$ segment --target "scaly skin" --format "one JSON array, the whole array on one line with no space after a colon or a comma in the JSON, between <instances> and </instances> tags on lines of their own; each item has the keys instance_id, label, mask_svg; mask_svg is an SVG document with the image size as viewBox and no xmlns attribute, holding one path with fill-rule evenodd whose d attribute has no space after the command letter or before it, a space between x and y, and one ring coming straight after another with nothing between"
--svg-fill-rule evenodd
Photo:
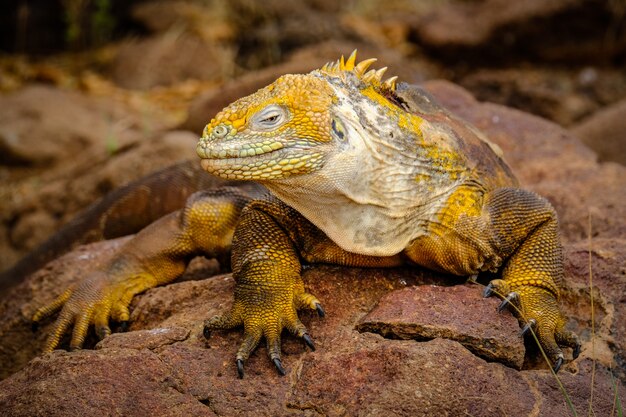
<instances>
[{"instance_id":1,"label":"scaly skin","mask_svg":"<svg viewBox=\"0 0 626 417\"><path fill-rule=\"evenodd\" d=\"M285 75L267 87L228 106L207 125L196 149L204 169L213 175L232 180L251 180L266 186L273 195L258 198L261 191L251 188L248 192L222 191L193 196L184 210L158 221L129 242L121 258L86 280L74 293L67 292L51 307L36 313L35 321L64 306L46 349L53 349L68 326L75 321L71 346L79 348L90 322L101 336L108 334L107 319L127 320L131 296L152 286L169 282L182 271L186 260L196 254L223 255L232 247L233 275L237 282L233 309L205 322L205 333L244 325L244 338L235 360L241 377L245 361L264 337L269 355L280 373L285 372L280 359L280 335L283 328L302 338L313 349L313 341L296 313L300 309L314 309L323 314L319 299L305 291L300 275L301 261L356 266L398 266L407 260L422 266L459 275L475 275L483 271L501 271L501 277L486 288L486 296L495 293L505 298L502 306L513 304L523 329L533 328L557 371L564 360L560 345L579 350L576 336L564 329L565 321L557 303L563 272L556 214L546 199L517 188L517 182L501 157L499 149L470 126L447 113L419 88L396 83L395 77L382 82L383 70L367 71L373 60L356 63L355 54L306 75Z\"/></svg>"}]
</instances>

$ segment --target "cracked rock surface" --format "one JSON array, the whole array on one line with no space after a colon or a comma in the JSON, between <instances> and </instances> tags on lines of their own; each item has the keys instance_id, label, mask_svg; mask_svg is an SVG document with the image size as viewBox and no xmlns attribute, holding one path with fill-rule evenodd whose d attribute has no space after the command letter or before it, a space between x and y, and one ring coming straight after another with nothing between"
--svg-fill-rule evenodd
<instances>
[{"instance_id":1,"label":"cracked rock surface","mask_svg":"<svg viewBox=\"0 0 626 417\"><path fill-rule=\"evenodd\" d=\"M304 270L305 287L322 301L327 314L323 320L308 312L300 313L318 348L310 353L299 340L283 335L283 362L288 373L284 378L277 375L261 346L246 364L246 378L238 380L234 360L242 332L216 332L206 341L202 334L203 320L230 307L234 285L231 275L216 275L216 266L208 261L197 261L181 281L145 292L133 301L129 332L112 335L98 344L95 338L87 341L87 349L73 352L58 351L38 357L51 321L32 333L28 319L37 308L113 256L123 239L87 245L52 263L0 298L0 414L15 416L113 415L153 416L324 415L571 416L557 382L528 340L523 344L516 321L508 312L496 313L497 300L482 300L480 284L465 284L466 279L409 267L390 270L316 266ZM616 390L625 401L626 315L626 247L623 237L626 232L626 168L612 163L598 164L595 154L557 125L498 105L476 102L467 92L449 83L429 82L425 86L444 104L479 127L500 146L523 184L549 198L560 214L565 252L566 281L560 303L570 319L568 327L580 334L584 347L579 359L565 365L559 376L578 413L588 409L592 376L594 383L593 408L595 415L612 415ZM591 338L591 293L594 297L595 341ZM589 266L593 273L593 290L589 290ZM592 240L586 239L591 215Z\"/></svg>"},{"instance_id":2,"label":"cracked rock surface","mask_svg":"<svg viewBox=\"0 0 626 417\"><path fill-rule=\"evenodd\" d=\"M489 361L501 362L517 369L522 369L525 351L523 341L517 326L517 321L511 314L494 314L500 301L495 299L483 300L478 291L476 285L460 285L449 287L430 285L421 285L392 292L383 297L377 307L365 317L357 327L359 331L366 331L380 334L387 338L426 340L441 338L455 340L477 355Z\"/></svg>"}]
</instances>

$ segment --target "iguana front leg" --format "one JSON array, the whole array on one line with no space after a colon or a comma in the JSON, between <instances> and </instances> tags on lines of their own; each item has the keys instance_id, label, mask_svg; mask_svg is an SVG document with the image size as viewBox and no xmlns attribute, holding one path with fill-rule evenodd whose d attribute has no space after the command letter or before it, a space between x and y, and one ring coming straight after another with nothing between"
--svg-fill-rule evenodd
<instances>
[{"instance_id":1,"label":"iguana front leg","mask_svg":"<svg viewBox=\"0 0 626 417\"><path fill-rule=\"evenodd\" d=\"M485 296L496 294L504 298L500 310L511 302L518 308L514 310L525 332L532 326L544 351L553 363L554 370L558 371L564 360L564 356L559 345L572 347L574 358L578 356L580 344L576 335L565 329L566 320L558 306L559 291L563 278L563 255L558 232L558 222L554 209L546 200L531 192L525 190L504 188L491 193L487 201L486 206L493 228L493 244L508 258L502 271L502 279L494 280L485 288Z\"/></svg>"},{"instance_id":2,"label":"iguana front leg","mask_svg":"<svg viewBox=\"0 0 626 417\"><path fill-rule=\"evenodd\" d=\"M70 347L76 349L82 346L90 325L94 325L97 335L102 338L110 334L109 321L128 322L130 315L128 306L134 296L150 288L171 282L181 275L190 259L199 254L214 257L229 254L234 229L241 211L252 197L245 192L237 188L224 187L216 190L199 192L191 196L183 209L167 215L144 229L122 247L118 256L101 270L93 272L75 288L68 289L52 303L39 309L31 319L36 323L61 310L46 343L44 351L53 351L66 331L73 325Z\"/></svg>"},{"instance_id":3,"label":"iguana front leg","mask_svg":"<svg viewBox=\"0 0 626 417\"><path fill-rule=\"evenodd\" d=\"M309 263L327 263L350 266L373 267L387 267L401 265L404 261L403 256L377 257L354 254L341 249L322 232L295 210L276 199L271 197L266 200L255 200L244 209L234 236L232 258L233 276L237 282L233 308L224 315L212 317L205 322L205 337L209 337L212 331L229 329L244 325L243 341L236 355L236 362L239 378L244 376L244 363L263 338L266 342L268 355L281 375L285 374L281 359L281 331L286 329L296 336L301 338L310 349L315 348L306 328L298 317L297 311L304 309L316 310L320 316L325 316L320 301L313 295L305 291L301 275L301 259Z\"/></svg>"},{"instance_id":4,"label":"iguana front leg","mask_svg":"<svg viewBox=\"0 0 626 417\"><path fill-rule=\"evenodd\" d=\"M298 318L297 309L310 308L318 311L321 317L324 313L320 303L315 296L305 292L303 282L300 275L301 266L298 254L293 242L280 223L285 220L285 207L281 202L259 200L251 203L243 212L234 236L232 258L233 276L236 281L234 305L231 310L222 316L216 316L206 321L204 334L208 338L211 331L244 326L244 338L236 356L236 361L239 377L243 377L243 363L258 345L263 337L266 341L268 354L280 374L286 374L281 362L281 333L284 327L295 335L302 338L309 347L314 350L314 346L305 327Z\"/></svg>"},{"instance_id":5,"label":"iguana front leg","mask_svg":"<svg viewBox=\"0 0 626 417\"><path fill-rule=\"evenodd\" d=\"M563 278L563 256L558 234L558 224L556 214L549 202L536 194L526 190L511 188L501 188L488 192L476 185L468 185L457 189L450 197L436 219L429 227L424 235L414 241L405 251L406 255L415 262L432 269L460 275L474 275L484 271L501 272L501 278L492 281L485 290L485 296L498 295L504 299L500 311L511 302L516 308L513 312L518 318L523 329L534 327L541 345L557 371L563 362L563 354L558 344L573 348L576 357L579 349L578 339L574 334L564 329L566 321L558 306L559 289Z\"/></svg>"}]
</instances>

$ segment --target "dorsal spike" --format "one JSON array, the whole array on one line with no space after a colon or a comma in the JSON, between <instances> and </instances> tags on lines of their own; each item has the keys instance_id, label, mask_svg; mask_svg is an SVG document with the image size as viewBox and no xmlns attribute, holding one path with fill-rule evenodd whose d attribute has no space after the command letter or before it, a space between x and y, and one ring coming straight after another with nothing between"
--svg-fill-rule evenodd
<instances>
[{"instance_id":1,"label":"dorsal spike","mask_svg":"<svg viewBox=\"0 0 626 417\"><path fill-rule=\"evenodd\" d=\"M319 70L334 76L340 76L345 80L345 73L350 72L363 82L370 85L380 92L381 90L390 91L396 91L396 81L398 77L391 77L383 82L383 76L387 70L387 66L377 70L373 69L369 70L369 67L378 59L372 58L356 63L357 50L355 49L347 59L342 55L339 60L328 62Z\"/></svg>"},{"instance_id":2,"label":"dorsal spike","mask_svg":"<svg viewBox=\"0 0 626 417\"><path fill-rule=\"evenodd\" d=\"M372 69L361 76L361 79L365 82L370 83L375 79L376 75L376 70L374 70Z\"/></svg>"},{"instance_id":3,"label":"dorsal spike","mask_svg":"<svg viewBox=\"0 0 626 417\"><path fill-rule=\"evenodd\" d=\"M386 80L382 83L383 88L384 88L391 91L395 91L396 89L396 82L398 78L397 76L393 76Z\"/></svg>"},{"instance_id":4,"label":"dorsal spike","mask_svg":"<svg viewBox=\"0 0 626 417\"><path fill-rule=\"evenodd\" d=\"M348 71L352 71L355 67L357 52L356 48L351 54L345 63L345 67L344 69Z\"/></svg>"},{"instance_id":5,"label":"dorsal spike","mask_svg":"<svg viewBox=\"0 0 626 417\"><path fill-rule=\"evenodd\" d=\"M363 75L368 68L375 62L378 60L375 58L371 58L366 60L362 61L355 65L354 72L358 75Z\"/></svg>"},{"instance_id":6,"label":"dorsal spike","mask_svg":"<svg viewBox=\"0 0 626 417\"><path fill-rule=\"evenodd\" d=\"M379 83L382 82L382 77L386 71L387 71L388 67L383 67L376 71L375 76L375 78Z\"/></svg>"}]
</instances>

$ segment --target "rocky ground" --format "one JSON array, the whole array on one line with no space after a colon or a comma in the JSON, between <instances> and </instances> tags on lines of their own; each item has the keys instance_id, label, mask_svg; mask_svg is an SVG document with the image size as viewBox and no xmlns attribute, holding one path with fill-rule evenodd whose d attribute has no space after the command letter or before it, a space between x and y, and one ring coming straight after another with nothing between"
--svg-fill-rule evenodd
<instances>
[{"instance_id":1,"label":"rocky ground","mask_svg":"<svg viewBox=\"0 0 626 417\"><path fill-rule=\"evenodd\" d=\"M579 359L566 365L559 376L579 414L592 407L596 415L617 415L614 398L626 399L626 137L626 91L624 13L619 2L527 1L515 6L501 0L433 2L392 1L383 9L366 2L347 9L330 1L267 2L214 1L209 9L200 2L143 2L132 9L132 18L144 26L145 34L86 52L55 55L42 60L21 56L0 56L0 266L8 267L96 199L119 186L169 164L194 157L195 141L206 121L224 105L263 86L285 73L307 72L358 47L361 58L374 56L404 81L423 83L447 107L483 130L502 150L524 186L546 196L558 210L566 253L566 277L562 305L585 345ZM232 360L241 333L215 334L206 342L200 333L202 320L229 307L234 282L213 262L198 260L180 282L146 292L134 301L130 332L113 335L90 350L37 356L50 323L33 333L28 320L34 310L114 254L120 240L87 245L52 263L0 297L0 387L0 408L12 415L237 415L254 412L261 415L572 415L554 377L547 371L531 341L521 341L516 322L509 313L496 314L497 301L480 299L481 286L420 270L362 270L324 266L308 268L304 277L309 290L323 300L327 319L302 314L319 348L311 353L287 335L284 350L288 375L280 379L270 366L262 348L248 362L246 379L238 381ZM445 78L468 90L443 81L425 81Z\"/></svg>"}]
</instances>

